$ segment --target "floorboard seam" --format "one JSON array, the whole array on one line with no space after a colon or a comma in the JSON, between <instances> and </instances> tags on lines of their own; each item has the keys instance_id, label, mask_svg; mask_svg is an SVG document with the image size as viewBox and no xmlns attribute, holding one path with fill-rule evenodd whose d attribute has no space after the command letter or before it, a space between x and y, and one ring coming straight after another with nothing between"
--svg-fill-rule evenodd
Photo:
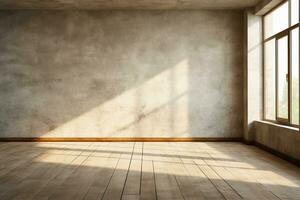
<instances>
[{"instance_id":1,"label":"floorboard seam","mask_svg":"<svg viewBox=\"0 0 300 200\"><path fill-rule=\"evenodd\" d=\"M156 181L156 177L154 165L154 161L152 159L151 163L152 161L153 173L154 178L155 192L156 200L158 200L157 190Z\"/></svg>"},{"instance_id":2,"label":"floorboard seam","mask_svg":"<svg viewBox=\"0 0 300 200\"><path fill-rule=\"evenodd\" d=\"M101 200L103 200L104 197L107 191L109 185L112 179L112 178L116 171L116 169L120 160L120 157L119 157L116 164L113 172L110 177L108 182L102 195Z\"/></svg>"},{"instance_id":3,"label":"floorboard seam","mask_svg":"<svg viewBox=\"0 0 300 200\"><path fill-rule=\"evenodd\" d=\"M213 182L206 174L199 166L195 161L193 161L194 163L198 168L204 175L215 188L221 195L222 196L224 200L229 200L231 199L227 199L225 196ZM206 163L206 165L210 168L207 164L202 158L201 160Z\"/></svg>"},{"instance_id":4,"label":"floorboard seam","mask_svg":"<svg viewBox=\"0 0 300 200\"><path fill-rule=\"evenodd\" d=\"M90 153L87 157L82 163L83 163L87 160L92 157L91 155L96 152L97 146L93 149L95 150L91 150L93 151L91 152ZM85 199L91 188L91 186L90 187L86 192L82 199ZM92 186L93 182L91 182L91 184ZM91 145L94 144L93 142ZM107 157L106 159L108 159Z\"/></svg>"},{"instance_id":5,"label":"floorboard seam","mask_svg":"<svg viewBox=\"0 0 300 200\"><path fill-rule=\"evenodd\" d=\"M128 176L130 169L132 161L134 151L135 147L135 143L136 145L135 141L134 143L130 159L128 167L126 174L125 180L123 186L120 198L120 200L122 199L125 188L127 182Z\"/></svg>"},{"instance_id":6,"label":"floorboard seam","mask_svg":"<svg viewBox=\"0 0 300 200\"><path fill-rule=\"evenodd\" d=\"M140 181L139 194L141 195L142 184L143 172L143 158L144 154L143 156L144 150L144 141L142 144L142 153L141 162L141 166Z\"/></svg>"},{"instance_id":7,"label":"floorboard seam","mask_svg":"<svg viewBox=\"0 0 300 200\"><path fill-rule=\"evenodd\" d=\"M229 186L241 199L244 199L240 193L230 184L229 184L227 180L226 180L218 174L212 166L204 160L203 161L215 174ZM217 161L208 153L207 153L210 157L212 159L215 161ZM225 198L225 195L224 198L226 199L228 198ZM228 200L230 200L229 198Z\"/></svg>"}]
</instances>

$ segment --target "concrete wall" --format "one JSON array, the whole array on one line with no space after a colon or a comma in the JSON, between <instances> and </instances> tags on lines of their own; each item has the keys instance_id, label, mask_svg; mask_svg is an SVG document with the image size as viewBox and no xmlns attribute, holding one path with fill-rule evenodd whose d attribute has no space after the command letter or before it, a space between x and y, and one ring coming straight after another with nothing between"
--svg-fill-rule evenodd
<instances>
[{"instance_id":1,"label":"concrete wall","mask_svg":"<svg viewBox=\"0 0 300 200\"><path fill-rule=\"evenodd\" d=\"M287 156L292 159L297 160L298 160L299 163L300 157L300 144L299 146L300 140L299 129L280 125L273 124L273 123L257 121L255 124L256 133L255 136L255 142Z\"/></svg>"},{"instance_id":2,"label":"concrete wall","mask_svg":"<svg viewBox=\"0 0 300 200\"><path fill-rule=\"evenodd\" d=\"M243 13L238 11L73 11L0 11L0 137L205 137L242 137L243 127Z\"/></svg>"}]
</instances>

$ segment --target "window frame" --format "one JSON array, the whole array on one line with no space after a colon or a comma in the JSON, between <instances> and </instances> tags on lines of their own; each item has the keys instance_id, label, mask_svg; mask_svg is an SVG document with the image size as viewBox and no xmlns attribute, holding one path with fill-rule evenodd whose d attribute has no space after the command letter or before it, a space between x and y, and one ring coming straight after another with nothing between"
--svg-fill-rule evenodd
<instances>
[{"instance_id":1,"label":"window frame","mask_svg":"<svg viewBox=\"0 0 300 200\"><path fill-rule=\"evenodd\" d=\"M292 76L292 65L291 61L292 57L291 54L292 50L291 39L291 34L294 29L298 28L300 29L299 23L300 21L300 13L299 16L299 22L291 26L292 22L291 0L284 0L279 4L275 7L263 15L262 26L262 33L263 43L262 48L263 48L262 52L263 56L263 79L262 81L263 85L262 90L263 88L263 120L278 124L280 124L299 128L300 125L292 124L292 114L291 110L292 102L291 104L292 88L292 82L291 84ZM278 62L277 64L278 58L278 40L286 35L288 38L288 119L278 118ZM264 56L265 48L265 44L269 41L273 40L275 39L275 70L276 74L274 78L275 78L275 95L276 99L275 106L275 120L267 119L266 116L266 111L265 104L266 106L265 97L265 89L266 91L265 84L266 86L265 79L265 54ZM287 28L265 39L265 17L281 6L288 2L288 8L289 8L288 12L289 24ZM299 42L300 40L300 30L299 32ZM299 13L300 11L300 2L299 4ZM300 69L299 71L299 79L300 77ZM300 58L299 60L299 67L300 65ZM300 41L299 43L299 49L300 47Z\"/></svg>"}]
</instances>

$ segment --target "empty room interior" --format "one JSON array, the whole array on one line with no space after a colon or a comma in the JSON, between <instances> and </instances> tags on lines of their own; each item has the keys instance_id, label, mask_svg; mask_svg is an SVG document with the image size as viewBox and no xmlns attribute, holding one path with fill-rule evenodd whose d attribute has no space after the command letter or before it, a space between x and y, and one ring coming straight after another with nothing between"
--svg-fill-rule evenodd
<instances>
[{"instance_id":1,"label":"empty room interior","mask_svg":"<svg viewBox=\"0 0 300 200\"><path fill-rule=\"evenodd\" d=\"M299 69L299 0L0 0L0 200L7 200L205 200L300 200L300 196Z\"/></svg>"}]
</instances>

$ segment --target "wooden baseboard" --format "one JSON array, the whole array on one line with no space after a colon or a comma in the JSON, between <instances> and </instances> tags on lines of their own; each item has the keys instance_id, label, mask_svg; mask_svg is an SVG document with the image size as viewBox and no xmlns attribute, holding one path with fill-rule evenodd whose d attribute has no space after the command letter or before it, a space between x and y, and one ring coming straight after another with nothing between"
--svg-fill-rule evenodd
<instances>
[{"instance_id":1,"label":"wooden baseboard","mask_svg":"<svg viewBox=\"0 0 300 200\"><path fill-rule=\"evenodd\" d=\"M189 137L182 138L168 137L136 137L104 137L98 138L76 137L64 137L48 138L44 137L38 138L32 138L34 137L28 138L14 137L12 138L0 138L0 142L238 142L242 141L242 138L211 138Z\"/></svg>"},{"instance_id":2,"label":"wooden baseboard","mask_svg":"<svg viewBox=\"0 0 300 200\"><path fill-rule=\"evenodd\" d=\"M250 141L243 139L243 141L242 142L247 145L255 145L255 142L254 141Z\"/></svg>"},{"instance_id":3,"label":"wooden baseboard","mask_svg":"<svg viewBox=\"0 0 300 200\"><path fill-rule=\"evenodd\" d=\"M274 155L282 159L294 164L298 166L300 166L300 160L296 158L292 157L288 155L278 151L267 146L259 143L257 142L252 142L253 145L257 147Z\"/></svg>"}]
</instances>

